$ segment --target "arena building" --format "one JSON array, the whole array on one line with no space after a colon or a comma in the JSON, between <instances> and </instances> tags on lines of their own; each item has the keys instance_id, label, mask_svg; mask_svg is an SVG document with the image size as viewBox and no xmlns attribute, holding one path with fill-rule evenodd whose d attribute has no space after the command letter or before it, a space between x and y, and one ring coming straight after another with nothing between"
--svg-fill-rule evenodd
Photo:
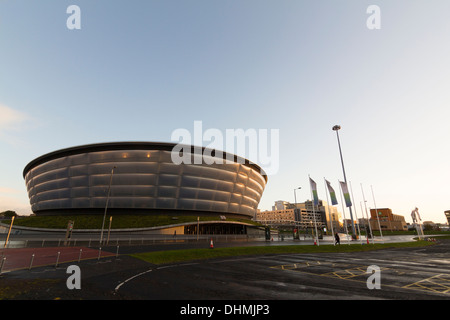
<instances>
[{"instance_id":1,"label":"arena building","mask_svg":"<svg viewBox=\"0 0 450 320\"><path fill-rule=\"evenodd\" d=\"M171 155L176 144L155 142L111 142L78 146L51 152L35 159L26 166L23 172L32 211L37 215L103 214L107 205L108 214L167 214L212 215L229 217L254 218L259 202L267 182L267 177L259 166L247 160L225 152L204 152L206 148L201 148L202 161L193 161L189 164L174 164ZM189 152L192 160L197 160L199 147L188 146L181 152ZM222 164L213 161L217 154L227 160Z\"/></svg>"}]
</instances>

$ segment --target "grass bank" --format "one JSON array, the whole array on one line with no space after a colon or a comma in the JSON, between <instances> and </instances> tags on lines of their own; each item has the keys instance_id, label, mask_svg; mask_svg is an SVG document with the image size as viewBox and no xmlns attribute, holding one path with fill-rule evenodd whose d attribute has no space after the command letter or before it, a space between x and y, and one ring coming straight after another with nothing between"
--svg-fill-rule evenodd
<instances>
[{"instance_id":1,"label":"grass bank","mask_svg":"<svg viewBox=\"0 0 450 320\"><path fill-rule=\"evenodd\" d=\"M227 248L201 249L172 250L133 254L131 256L156 265L182 262L228 257L274 254L320 253L327 253L350 252L377 250L389 248L395 248L418 247L432 245L435 243L424 241L416 241L414 242L375 244L363 245L359 244L343 245L338 246L330 245L311 246L305 245L268 246L231 247Z\"/></svg>"},{"instance_id":2,"label":"grass bank","mask_svg":"<svg viewBox=\"0 0 450 320\"><path fill-rule=\"evenodd\" d=\"M71 216L67 215L61 216L39 216L21 217L15 220L13 225L18 226L41 228L66 229L69 220L74 221L74 229L101 229L103 220L103 215L75 215ZM180 216L170 215L113 215L111 227L113 229L142 228L162 226L174 224L193 222L197 222L197 216L179 215ZM200 221L216 221L220 220L220 216L199 216ZM254 224L254 222L248 219L227 219L227 221L236 221ZM110 217L111 216L107 215L105 225L108 226ZM2 223L9 224L11 220L4 220Z\"/></svg>"}]
</instances>

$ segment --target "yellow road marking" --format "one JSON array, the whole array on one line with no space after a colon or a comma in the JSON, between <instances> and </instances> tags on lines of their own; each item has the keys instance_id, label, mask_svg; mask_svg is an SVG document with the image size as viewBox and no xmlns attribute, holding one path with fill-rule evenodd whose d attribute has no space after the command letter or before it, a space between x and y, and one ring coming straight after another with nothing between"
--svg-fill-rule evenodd
<instances>
[{"instance_id":1,"label":"yellow road marking","mask_svg":"<svg viewBox=\"0 0 450 320\"><path fill-rule=\"evenodd\" d=\"M353 278L364 275L369 275L366 273L367 267L362 266L323 273L318 273L306 271L309 267L321 265L329 265L330 267L343 266L348 266L348 264L316 261L305 261L305 262L293 264L283 265L270 267L270 268L286 270L291 270L303 273L320 276L336 278L349 281L355 281L357 282L366 283L366 280L358 280ZM450 294L450 274L437 274L433 276L404 286L391 285L383 283L382 286L407 289L417 290L442 294ZM384 267L381 267L380 270L391 270L395 272L399 275L407 273Z\"/></svg>"},{"instance_id":2,"label":"yellow road marking","mask_svg":"<svg viewBox=\"0 0 450 320\"><path fill-rule=\"evenodd\" d=\"M450 293L450 276L447 274L437 274L437 275L424 279L408 285L404 286L404 288L417 289L426 291L430 291L438 293L443 293L447 294Z\"/></svg>"}]
</instances>

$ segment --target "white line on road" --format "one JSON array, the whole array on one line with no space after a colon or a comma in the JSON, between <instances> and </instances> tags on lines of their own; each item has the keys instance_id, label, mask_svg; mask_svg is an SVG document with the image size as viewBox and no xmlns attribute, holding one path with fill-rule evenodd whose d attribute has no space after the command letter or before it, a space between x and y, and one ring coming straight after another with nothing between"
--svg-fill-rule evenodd
<instances>
[{"instance_id":1,"label":"white line on road","mask_svg":"<svg viewBox=\"0 0 450 320\"><path fill-rule=\"evenodd\" d=\"M122 282L118 285L116 286L115 291L116 293L120 288L121 286L130 281L134 279L150 272L154 270L153 269L149 269L149 270L142 272L131 277ZM164 266L156 268L158 270L175 267L186 266L191 265L195 265L199 263L184 263L186 264L181 264Z\"/></svg>"},{"instance_id":2,"label":"white line on road","mask_svg":"<svg viewBox=\"0 0 450 320\"><path fill-rule=\"evenodd\" d=\"M195 265L200 264L198 263L187 263L183 264L179 264L173 265L164 266L156 268L157 269L159 270L169 268L184 266Z\"/></svg>"},{"instance_id":3,"label":"white line on road","mask_svg":"<svg viewBox=\"0 0 450 320\"><path fill-rule=\"evenodd\" d=\"M129 278L124 281L117 286L116 285L115 292L117 292L121 286L129 281L130 281L140 276L150 272L154 270L153 269L149 269L151 270L148 270L144 272L140 273Z\"/></svg>"}]
</instances>

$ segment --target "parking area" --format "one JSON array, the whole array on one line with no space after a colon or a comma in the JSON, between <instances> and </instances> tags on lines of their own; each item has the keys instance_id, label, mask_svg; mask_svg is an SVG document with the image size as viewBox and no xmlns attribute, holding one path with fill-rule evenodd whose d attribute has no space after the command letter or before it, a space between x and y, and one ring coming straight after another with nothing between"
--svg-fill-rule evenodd
<instances>
[{"instance_id":1,"label":"parking area","mask_svg":"<svg viewBox=\"0 0 450 320\"><path fill-rule=\"evenodd\" d=\"M360 283L362 287L367 286L368 277L373 273L367 271L370 266L375 266L379 267L380 276L381 292L385 291L396 292L401 298L410 299L414 292L409 293L403 289L417 290L414 294L418 293L427 294L438 294L441 298L450 297L450 270L447 266L450 261L450 259L433 259L435 264L423 262L415 262L411 260L417 260L417 256L415 259L402 260L401 258L384 260L377 258L370 261L370 259L364 259L368 262L373 262L373 264L361 263L358 258L352 258L347 262L337 262L333 260L314 260L299 262L291 264L276 265L270 268L283 271L297 272L316 277L323 277L342 280L342 285L346 285L347 281Z\"/></svg>"}]
</instances>

